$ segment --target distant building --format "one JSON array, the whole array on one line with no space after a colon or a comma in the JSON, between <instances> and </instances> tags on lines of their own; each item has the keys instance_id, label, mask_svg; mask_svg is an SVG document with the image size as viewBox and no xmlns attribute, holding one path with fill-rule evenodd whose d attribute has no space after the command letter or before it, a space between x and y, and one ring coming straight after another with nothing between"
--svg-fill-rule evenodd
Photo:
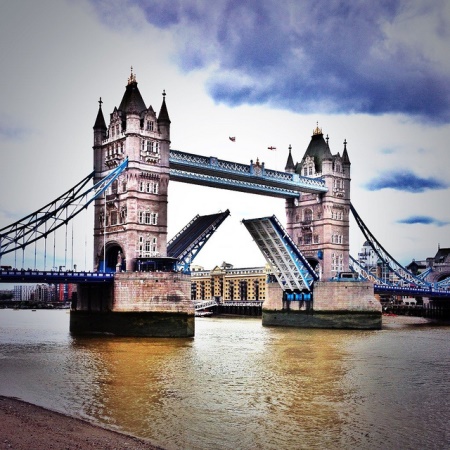
<instances>
[{"instance_id":1,"label":"distant building","mask_svg":"<svg viewBox=\"0 0 450 450\"><path fill-rule=\"evenodd\" d=\"M266 282L268 274L271 273L269 266L259 267L239 268L235 268L229 263L224 262L220 265L211 270L206 270L200 266L191 266L191 298L194 300L209 300L216 299L222 301L253 301L257 300L264 301L266 297Z\"/></svg>"}]
</instances>

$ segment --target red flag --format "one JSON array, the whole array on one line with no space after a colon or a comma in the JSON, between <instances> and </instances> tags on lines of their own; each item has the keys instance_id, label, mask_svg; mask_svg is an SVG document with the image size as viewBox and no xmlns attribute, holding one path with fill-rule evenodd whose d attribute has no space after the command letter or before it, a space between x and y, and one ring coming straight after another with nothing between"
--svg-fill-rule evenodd
<instances>
[{"instance_id":1,"label":"red flag","mask_svg":"<svg viewBox=\"0 0 450 450\"><path fill-rule=\"evenodd\" d=\"M235 142L236 138L234 137L229 137L230 141Z\"/></svg>"}]
</instances>

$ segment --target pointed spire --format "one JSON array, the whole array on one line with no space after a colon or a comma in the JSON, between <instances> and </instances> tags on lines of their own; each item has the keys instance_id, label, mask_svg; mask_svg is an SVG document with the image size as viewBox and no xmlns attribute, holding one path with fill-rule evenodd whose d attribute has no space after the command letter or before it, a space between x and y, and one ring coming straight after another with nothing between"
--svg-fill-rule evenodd
<instances>
[{"instance_id":1,"label":"pointed spire","mask_svg":"<svg viewBox=\"0 0 450 450\"><path fill-rule=\"evenodd\" d=\"M118 110L127 113L132 113L139 114L147 109L137 86L136 76L133 72L133 68L131 66L131 73L129 77L125 92L122 99L120 104Z\"/></svg>"},{"instance_id":2,"label":"pointed spire","mask_svg":"<svg viewBox=\"0 0 450 450\"><path fill-rule=\"evenodd\" d=\"M98 102L99 104L99 108L95 123L93 129L96 130L106 130L107 128L105 120L103 115L102 108L102 102L101 96Z\"/></svg>"},{"instance_id":3,"label":"pointed spire","mask_svg":"<svg viewBox=\"0 0 450 450\"><path fill-rule=\"evenodd\" d=\"M164 89L162 94L163 96L163 100L162 104L157 121L158 121L158 123L164 122L171 123L168 113L167 108L165 101L165 98L166 94Z\"/></svg>"},{"instance_id":4,"label":"pointed spire","mask_svg":"<svg viewBox=\"0 0 450 450\"><path fill-rule=\"evenodd\" d=\"M289 144L289 153L287 161L285 168L285 172L293 173L295 169L295 164L294 166L293 158L291 152L292 147Z\"/></svg>"},{"instance_id":5,"label":"pointed spire","mask_svg":"<svg viewBox=\"0 0 450 450\"><path fill-rule=\"evenodd\" d=\"M343 164L347 164L349 165L351 164L349 158L347 150L347 142L345 138L344 141L344 148L342 158Z\"/></svg>"}]
</instances>

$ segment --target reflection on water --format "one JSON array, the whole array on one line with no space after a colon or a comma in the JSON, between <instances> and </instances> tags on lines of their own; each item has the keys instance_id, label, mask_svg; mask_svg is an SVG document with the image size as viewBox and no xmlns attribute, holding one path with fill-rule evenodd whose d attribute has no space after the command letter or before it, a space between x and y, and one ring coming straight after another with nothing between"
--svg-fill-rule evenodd
<instances>
[{"instance_id":1,"label":"reflection on water","mask_svg":"<svg viewBox=\"0 0 450 450\"><path fill-rule=\"evenodd\" d=\"M450 413L447 402L450 392L448 377L450 363L448 346L449 328L432 327L374 331L308 330L269 328L263 327L259 318L204 318L196 320L196 337L192 339L170 339L98 337L71 337L69 333L69 315L64 311L22 311L0 310L0 394L14 396L152 440L163 447L173 449L406 448L441 448L450 441L446 428Z\"/></svg>"}]
</instances>

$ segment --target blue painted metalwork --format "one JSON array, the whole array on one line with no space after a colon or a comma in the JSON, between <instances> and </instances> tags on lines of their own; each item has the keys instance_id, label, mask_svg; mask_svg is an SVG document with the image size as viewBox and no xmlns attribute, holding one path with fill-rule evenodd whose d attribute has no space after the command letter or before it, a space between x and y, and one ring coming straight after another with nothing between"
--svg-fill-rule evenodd
<instances>
[{"instance_id":1,"label":"blue painted metalwork","mask_svg":"<svg viewBox=\"0 0 450 450\"><path fill-rule=\"evenodd\" d=\"M79 284L88 283L111 283L114 279L114 273L87 272L65 271L44 271L34 270L0 269L0 282L9 283L13 282L34 283L59 283L66 284L75 283Z\"/></svg>"},{"instance_id":2,"label":"blue painted metalwork","mask_svg":"<svg viewBox=\"0 0 450 450\"><path fill-rule=\"evenodd\" d=\"M210 215L201 216L197 215L178 233L172 238L167 247L167 253L169 257L178 258L177 266L177 270L186 273L190 273L190 266L197 255L212 235L223 222L230 214L229 209L224 212Z\"/></svg>"},{"instance_id":3,"label":"blue painted metalwork","mask_svg":"<svg viewBox=\"0 0 450 450\"><path fill-rule=\"evenodd\" d=\"M399 284L412 285L416 287L421 287L426 288L430 286L430 283L414 275L395 260L382 246L376 239L364 223L356 211L352 204L350 204L350 208L357 223L372 248L381 260L388 265L389 269L400 279Z\"/></svg>"},{"instance_id":4,"label":"blue painted metalwork","mask_svg":"<svg viewBox=\"0 0 450 450\"><path fill-rule=\"evenodd\" d=\"M304 177L294 173L281 172L268 169L262 164L252 162L248 165L239 163L221 160L215 157L207 157L174 150L170 150L169 160L171 180L184 182L265 195L286 198L298 198L300 192L313 193L322 193L327 192L324 179L320 179Z\"/></svg>"},{"instance_id":5,"label":"blue painted metalwork","mask_svg":"<svg viewBox=\"0 0 450 450\"><path fill-rule=\"evenodd\" d=\"M389 283L377 277L370 273L356 260L350 256L350 269L359 275L360 278L374 282L374 292L378 294L406 295L413 296L438 297L450 298L450 290L443 288L450 287L450 278L448 279L449 283L446 285L439 286L439 282L434 286L430 284L426 286L420 287L415 286L412 284L405 284L401 285L393 283Z\"/></svg>"},{"instance_id":6,"label":"blue painted metalwork","mask_svg":"<svg viewBox=\"0 0 450 450\"><path fill-rule=\"evenodd\" d=\"M88 207L88 205L104 192L111 184L126 168L128 164L128 159L126 159L105 177L90 188L84 190L88 182L94 178L94 171L72 188L50 203L29 215L10 225L0 229L0 262L2 256L19 249L22 249L42 238L46 238L48 235L67 223L82 211Z\"/></svg>"},{"instance_id":7,"label":"blue painted metalwork","mask_svg":"<svg viewBox=\"0 0 450 450\"><path fill-rule=\"evenodd\" d=\"M308 293L312 290L313 282L318 280L318 276L276 217L276 216L254 219L242 220L242 222L246 227L271 268L274 275L281 287L286 293L286 299L299 299L299 296L288 296L288 294L293 294ZM306 295L301 299L306 300ZM312 299L309 295L308 299Z\"/></svg>"}]
</instances>

